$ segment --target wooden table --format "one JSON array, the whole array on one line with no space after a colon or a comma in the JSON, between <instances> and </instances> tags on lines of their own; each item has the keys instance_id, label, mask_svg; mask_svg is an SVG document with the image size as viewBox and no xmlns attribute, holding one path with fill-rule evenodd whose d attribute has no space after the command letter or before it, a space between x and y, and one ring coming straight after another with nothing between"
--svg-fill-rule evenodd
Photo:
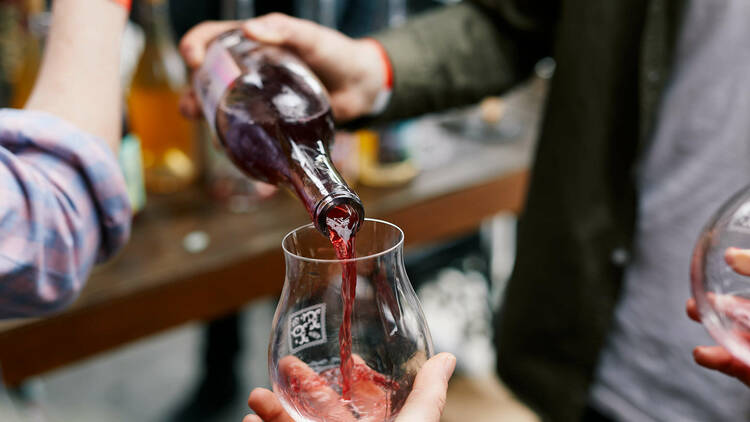
<instances>
[{"instance_id":1,"label":"wooden table","mask_svg":"<svg viewBox=\"0 0 750 422\"><path fill-rule=\"evenodd\" d=\"M280 242L285 233L308 221L302 207L286 195L278 195L247 213L232 214L195 191L168 198L152 200L146 212L138 216L129 245L115 260L96 269L78 300L67 310L49 318L8 321L0 323L0 363L4 380L8 385L16 385L28 377L43 373L193 320L206 320L233 312L257 297L279 294L284 278L284 265ZM519 212L524 198L529 164L543 88L535 83L509 97L508 104L515 118L523 122L525 129L519 140L511 143L461 143L454 152L456 158L439 167L424 171L407 186L387 189L357 188L369 216L389 220L404 229L407 247L450 238L477 228L483 219L502 211ZM205 232L210 242L201 252L191 253L183 247L184 236L195 231ZM438 134L437 129L428 127L423 133Z\"/></svg>"}]
</instances>

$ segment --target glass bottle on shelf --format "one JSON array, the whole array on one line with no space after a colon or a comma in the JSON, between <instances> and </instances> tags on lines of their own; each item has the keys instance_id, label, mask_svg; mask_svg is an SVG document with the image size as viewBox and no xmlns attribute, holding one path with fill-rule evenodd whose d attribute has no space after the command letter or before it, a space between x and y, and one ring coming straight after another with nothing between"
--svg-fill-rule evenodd
<instances>
[{"instance_id":1,"label":"glass bottle on shelf","mask_svg":"<svg viewBox=\"0 0 750 422\"><path fill-rule=\"evenodd\" d=\"M137 215L146 206L146 197L144 184L141 147L139 138L131 130L128 116L124 108L123 115L122 136L118 158L121 169L126 182L126 185L133 215Z\"/></svg>"},{"instance_id":2,"label":"glass bottle on shelf","mask_svg":"<svg viewBox=\"0 0 750 422\"><path fill-rule=\"evenodd\" d=\"M143 172L141 144L138 135L132 131L126 100L126 95L131 85L135 71L144 47L144 37L142 29L129 21L122 36L120 69L121 73L121 83L123 95L122 120L123 124L122 135L118 157L121 169L126 182L133 215L136 216L146 206L146 196Z\"/></svg>"},{"instance_id":3,"label":"glass bottle on shelf","mask_svg":"<svg viewBox=\"0 0 750 422\"><path fill-rule=\"evenodd\" d=\"M135 73L128 99L129 112L132 130L140 138L146 185L148 191L152 193L172 193L184 189L195 179L198 169L198 153L195 143L194 125L179 114L179 99L187 83L186 71L175 44L168 16L167 4L166 0L145 0L138 4L138 19L145 33L145 47Z\"/></svg>"},{"instance_id":4,"label":"glass bottle on shelf","mask_svg":"<svg viewBox=\"0 0 750 422\"><path fill-rule=\"evenodd\" d=\"M248 39L237 29L222 35L210 46L203 64L194 76L194 88L201 102L206 119L232 162L247 175L263 182L286 187L301 200L319 231L327 234L327 218L330 211L346 208L356 228L365 217L361 200L348 186L331 162L328 145L333 140L334 130L332 114L326 91L320 82L304 63L290 52L281 48L260 44Z\"/></svg>"}]
</instances>

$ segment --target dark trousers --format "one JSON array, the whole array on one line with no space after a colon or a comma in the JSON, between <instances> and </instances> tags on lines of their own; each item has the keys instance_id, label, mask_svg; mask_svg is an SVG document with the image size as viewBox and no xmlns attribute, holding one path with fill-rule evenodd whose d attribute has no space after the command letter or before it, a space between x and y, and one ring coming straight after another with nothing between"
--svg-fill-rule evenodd
<instances>
[{"instance_id":1,"label":"dark trousers","mask_svg":"<svg viewBox=\"0 0 750 422\"><path fill-rule=\"evenodd\" d=\"M238 357L241 352L240 329L240 316L235 313L209 322L206 328L206 335L204 341L204 351L203 356L205 375L205 379L209 382L214 381L221 382L229 379L233 379L235 375L235 365Z\"/></svg>"},{"instance_id":2,"label":"dark trousers","mask_svg":"<svg viewBox=\"0 0 750 422\"><path fill-rule=\"evenodd\" d=\"M583 415L580 422L616 422L611 418L603 414L596 409L589 405L588 405L585 410Z\"/></svg>"}]
</instances>

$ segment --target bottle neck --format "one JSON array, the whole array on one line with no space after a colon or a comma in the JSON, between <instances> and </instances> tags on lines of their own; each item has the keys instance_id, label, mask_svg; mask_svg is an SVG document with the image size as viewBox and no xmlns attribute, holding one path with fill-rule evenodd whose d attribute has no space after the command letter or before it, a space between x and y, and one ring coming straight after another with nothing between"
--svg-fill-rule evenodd
<instances>
[{"instance_id":1,"label":"bottle neck","mask_svg":"<svg viewBox=\"0 0 750 422\"><path fill-rule=\"evenodd\" d=\"M350 210L354 219L354 231L356 231L364 219L364 208L360 199L351 189L340 175L331 161L324 141L318 140L315 148L305 145L291 143L291 161L292 165L289 183L307 209L317 229L325 235L328 236L327 221L332 211L346 207Z\"/></svg>"}]
</instances>

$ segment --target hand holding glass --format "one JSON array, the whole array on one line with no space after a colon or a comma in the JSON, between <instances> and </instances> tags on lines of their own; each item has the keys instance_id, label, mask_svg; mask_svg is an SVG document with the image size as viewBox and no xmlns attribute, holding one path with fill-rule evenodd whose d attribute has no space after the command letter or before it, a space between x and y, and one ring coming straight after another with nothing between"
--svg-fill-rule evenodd
<instances>
[{"instance_id":1,"label":"hand holding glass","mask_svg":"<svg viewBox=\"0 0 750 422\"><path fill-rule=\"evenodd\" d=\"M418 301L403 266L403 234L399 228L387 222L367 219L356 235L356 259L339 261L331 244L312 224L298 228L285 237L282 243L286 260L286 281L274 319L269 350L269 372L274 392L288 414L296 421L391 421L395 419L411 391L418 370L433 353L430 334ZM345 316L342 299L342 272L345 267L356 272L356 287L350 321ZM339 339L343 327L351 329L351 365L341 365L343 352ZM350 380L346 391L346 377Z\"/></svg>"}]
</instances>

